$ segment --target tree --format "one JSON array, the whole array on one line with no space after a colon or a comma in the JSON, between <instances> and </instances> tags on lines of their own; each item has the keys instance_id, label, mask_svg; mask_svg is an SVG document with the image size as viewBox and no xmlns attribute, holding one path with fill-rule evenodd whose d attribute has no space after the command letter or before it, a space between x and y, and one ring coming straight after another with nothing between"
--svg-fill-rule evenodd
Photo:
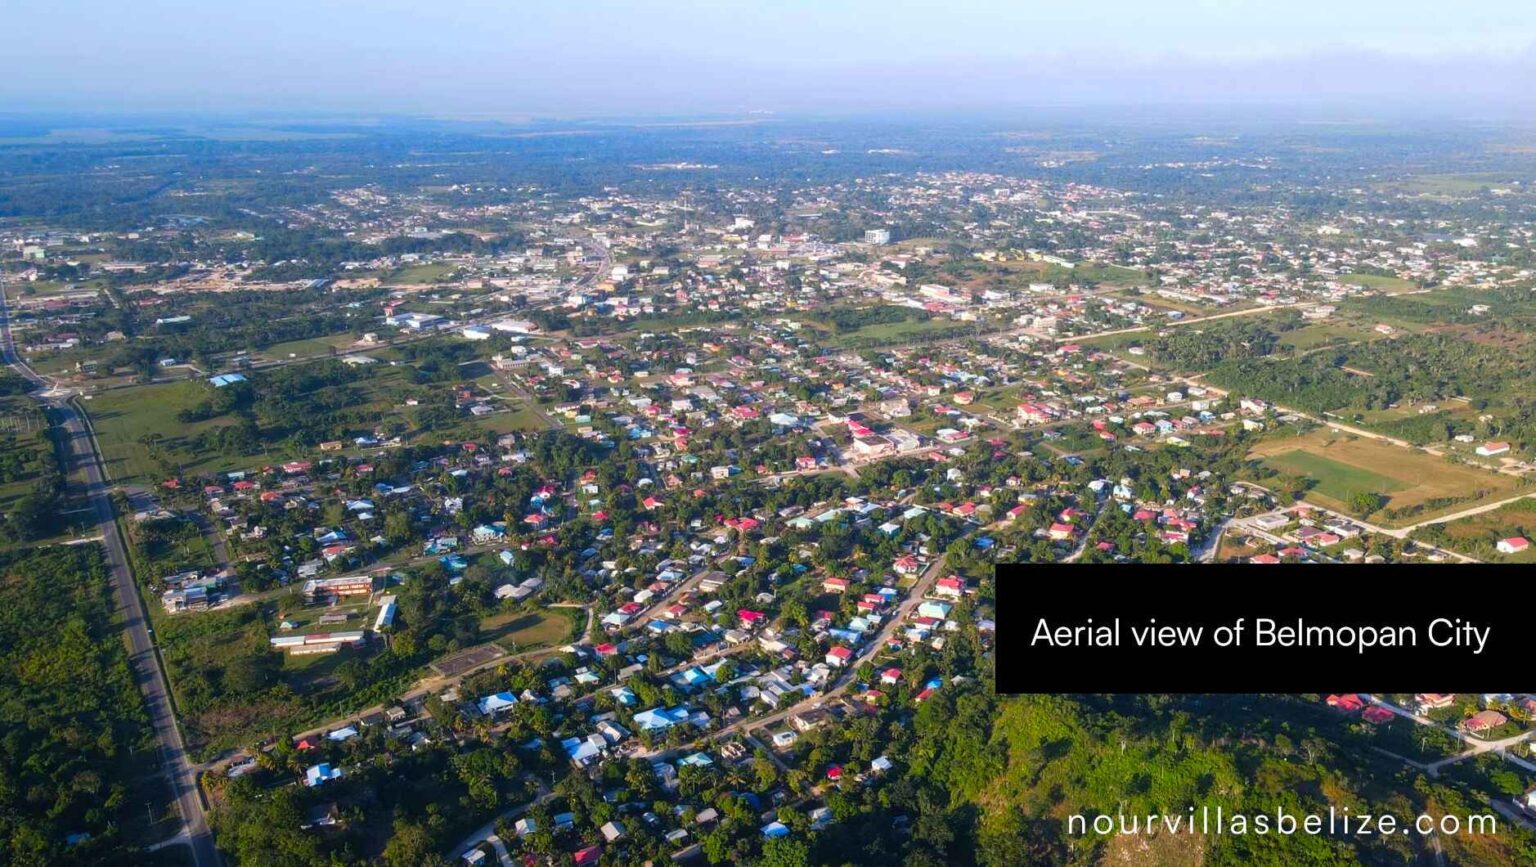
<instances>
[{"instance_id":1,"label":"tree","mask_svg":"<svg viewBox=\"0 0 1536 867\"><path fill-rule=\"evenodd\" d=\"M767 840L764 845L762 858L757 862L760 867L809 867L811 862L809 848L803 841L786 837Z\"/></svg>"},{"instance_id":2,"label":"tree","mask_svg":"<svg viewBox=\"0 0 1536 867\"><path fill-rule=\"evenodd\" d=\"M1379 493L1369 492L1355 492L1350 497L1348 502L1350 510L1359 517L1366 517L1385 506L1387 498Z\"/></svg>"},{"instance_id":3,"label":"tree","mask_svg":"<svg viewBox=\"0 0 1536 867\"><path fill-rule=\"evenodd\" d=\"M408 821L402 818L395 821L393 835L383 851L383 862L390 867L435 867L448 863L437 851L431 836L423 826Z\"/></svg>"}]
</instances>

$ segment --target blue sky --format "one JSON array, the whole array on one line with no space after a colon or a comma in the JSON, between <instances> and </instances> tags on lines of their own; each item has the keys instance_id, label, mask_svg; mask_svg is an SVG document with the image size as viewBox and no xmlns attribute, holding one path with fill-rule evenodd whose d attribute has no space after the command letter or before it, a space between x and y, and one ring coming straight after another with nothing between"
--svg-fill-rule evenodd
<instances>
[{"instance_id":1,"label":"blue sky","mask_svg":"<svg viewBox=\"0 0 1536 867\"><path fill-rule=\"evenodd\" d=\"M1371 102L1497 105L1529 98L1536 85L1536 3L1531 0L1070 0L882 0L781 0L754 2L679 0L266 0L257 4L230 0L5 0L4 21L14 35L0 52L0 109L126 111L338 111L500 116L645 115L751 111L812 112L1133 102Z\"/></svg>"}]
</instances>

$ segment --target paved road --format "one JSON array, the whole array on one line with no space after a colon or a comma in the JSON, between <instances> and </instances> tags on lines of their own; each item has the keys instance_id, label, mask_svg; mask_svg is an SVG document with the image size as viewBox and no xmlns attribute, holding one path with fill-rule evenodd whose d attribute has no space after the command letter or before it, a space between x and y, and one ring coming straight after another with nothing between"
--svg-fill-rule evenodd
<instances>
[{"instance_id":1,"label":"paved road","mask_svg":"<svg viewBox=\"0 0 1536 867\"><path fill-rule=\"evenodd\" d=\"M0 283L0 346L5 361L22 376L48 390L37 395L64 433L69 460L79 470L102 537L115 603L128 639L130 661L158 739L162 767L176 799L185 825L181 833L189 844L196 867L216 867L221 863L206 820L205 810L175 717L167 682L150 637L147 615L130 568L126 550L117 526L99 450L88 421L67 395L58 393L16 354L3 285Z\"/></svg>"},{"instance_id":2,"label":"paved road","mask_svg":"<svg viewBox=\"0 0 1536 867\"><path fill-rule=\"evenodd\" d=\"M449 860L455 864L459 864L467 852L482 842L491 842L504 866L513 863L504 854L504 843L498 838L494 839L496 826L501 822L514 820L526 812L536 803L544 803L555 797L555 793L541 785L536 801L520 805L503 812L466 836L450 853Z\"/></svg>"}]
</instances>

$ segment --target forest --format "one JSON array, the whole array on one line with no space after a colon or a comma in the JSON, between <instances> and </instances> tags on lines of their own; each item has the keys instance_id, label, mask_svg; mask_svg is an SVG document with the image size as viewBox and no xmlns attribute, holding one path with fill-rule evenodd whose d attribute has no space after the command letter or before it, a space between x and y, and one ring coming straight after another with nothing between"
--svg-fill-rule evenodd
<instances>
[{"instance_id":1,"label":"forest","mask_svg":"<svg viewBox=\"0 0 1536 867\"><path fill-rule=\"evenodd\" d=\"M114 614L104 560L96 545L46 547L0 556L0 861L11 864L103 863L128 856L133 846L130 828L142 825L145 804L129 788L131 781L153 772L153 737Z\"/></svg>"}]
</instances>

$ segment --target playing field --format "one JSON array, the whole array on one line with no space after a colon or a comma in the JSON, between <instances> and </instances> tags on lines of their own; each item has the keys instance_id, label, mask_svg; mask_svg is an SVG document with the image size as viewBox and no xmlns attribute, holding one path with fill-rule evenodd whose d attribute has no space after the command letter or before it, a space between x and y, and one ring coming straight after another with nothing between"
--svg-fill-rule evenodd
<instances>
[{"instance_id":1,"label":"playing field","mask_svg":"<svg viewBox=\"0 0 1536 867\"><path fill-rule=\"evenodd\" d=\"M1339 501L1347 500L1353 493L1368 492L1387 494L1403 490L1411 486L1408 482L1302 450L1295 450L1268 457L1265 463L1285 473L1317 480L1314 491Z\"/></svg>"},{"instance_id":2,"label":"playing field","mask_svg":"<svg viewBox=\"0 0 1536 867\"><path fill-rule=\"evenodd\" d=\"M1324 506L1347 512L1349 498L1356 493L1376 493L1387 497L1387 506L1372 519L1385 524L1408 524L1471 507L1483 501L1508 496L1518 488L1518 481L1509 476L1453 462L1429 454L1372 439L1318 430L1300 437L1279 437L1263 441L1249 455L1283 473L1316 481L1306 497ZM1396 520L1387 519L1385 512L1411 510Z\"/></svg>"},{"instance_id":3,"label":"playing field","mask_svg":"<svg viewBox=\"0 0 1536 867\"><path fill-rule=\"evenodd\" d=\"M480 634L482 639L494 642L509 650L520 652L569 640L574 634L575 621L564 609L555 609L550 611L498 613L482 621Z\"/></svg>"}]
</instances>

